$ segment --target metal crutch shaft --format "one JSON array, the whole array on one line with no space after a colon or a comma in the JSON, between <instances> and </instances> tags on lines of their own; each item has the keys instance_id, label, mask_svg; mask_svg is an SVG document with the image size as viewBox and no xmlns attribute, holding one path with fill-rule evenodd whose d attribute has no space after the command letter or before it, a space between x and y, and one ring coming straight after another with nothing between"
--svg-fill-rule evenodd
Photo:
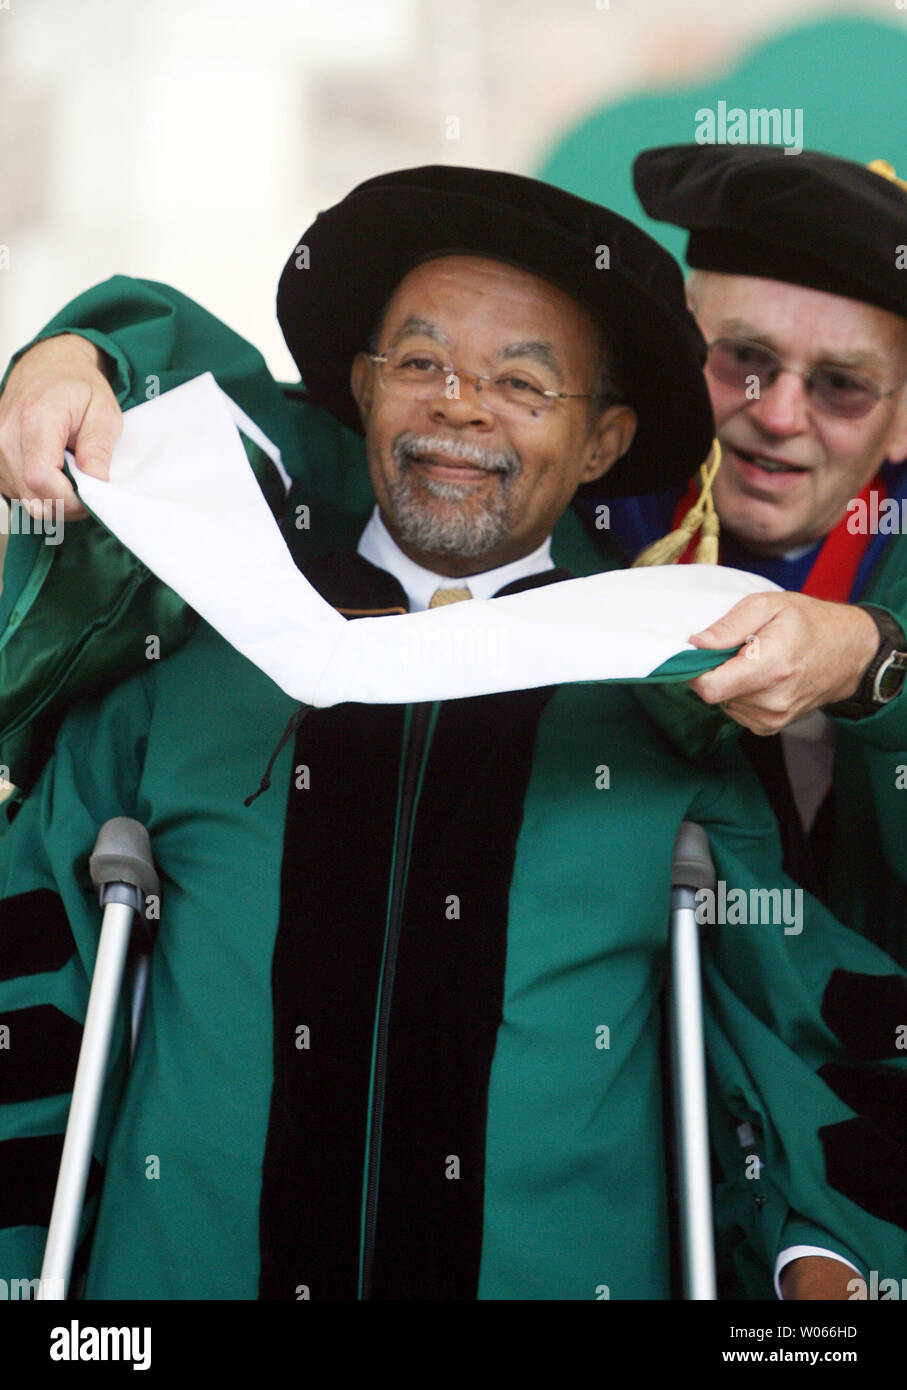
<instances>
[{"instance_id":1,"label":"metal crutch shaft","mask_svg":"<svg viewBox=\"0 0 907 1390\"><path fill-rule=\"evenodd\" d=\"M104 913L62 1153L37 1297L46 1300L64 1299L67 1295L108 1061L111 1039L135 917L144 920L146 896L159 892L159 881L153 865L148 834L140 822L119 816L101 827L89 865Z\"/></svg>"},{"instance_id":2,"label":"metal crutch shaft","mask_svg":"<svg viewBox=\"0 0 907 1390\"><path fill-rule=\"evenodd\" d=\"M715 872L707 837L699 825L683 821L678 832L672 864L670 1029L679 1194L684 1295L687 1300L713 1300L717 1299L705 1057L702 1018L702 994L698 926L695 915L697 889L715 888Z\"/></svg>"}]
</instances>

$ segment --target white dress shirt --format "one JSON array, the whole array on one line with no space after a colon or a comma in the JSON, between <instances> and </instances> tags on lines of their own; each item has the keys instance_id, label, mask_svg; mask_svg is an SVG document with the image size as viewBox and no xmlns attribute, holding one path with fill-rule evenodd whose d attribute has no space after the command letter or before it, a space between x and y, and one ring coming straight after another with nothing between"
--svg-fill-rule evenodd
<instances>
[{"instance_id":1,"label":"white dress shirt","mask_svg":"<svg viewBox=\"0 0 907 1390\"><path fill-rule=\"evenodd\" d=\"M550 536L533 552L514 562L480 573L461 577L437 574L417 564L403 553L386 528L376 504L358 544L358 553L377 567L392 574L402 586L407 596L411 613L427 610L432 596L438 588L468 587L474 599L488 599L511 582L555 568L551 555L551 541Z\"/></svg>"}]
</instances>

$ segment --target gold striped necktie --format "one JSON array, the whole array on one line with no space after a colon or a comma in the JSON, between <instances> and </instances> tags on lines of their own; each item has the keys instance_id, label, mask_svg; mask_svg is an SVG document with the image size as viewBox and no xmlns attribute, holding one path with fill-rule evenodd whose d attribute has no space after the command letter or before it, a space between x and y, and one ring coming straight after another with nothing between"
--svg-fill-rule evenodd
<instances>
[{"instance_id":1,"label":"gold striped necktie","mask_svg":"<svg viewBox=\"0 0 907 1390\"><path fill-rule=\"evenodd\" d=\"M468 587L452 587L448 588L440 587L432 594L428 607L432 609L450 604L472 599L473 595Z\"/></svg>"}]
</instances>

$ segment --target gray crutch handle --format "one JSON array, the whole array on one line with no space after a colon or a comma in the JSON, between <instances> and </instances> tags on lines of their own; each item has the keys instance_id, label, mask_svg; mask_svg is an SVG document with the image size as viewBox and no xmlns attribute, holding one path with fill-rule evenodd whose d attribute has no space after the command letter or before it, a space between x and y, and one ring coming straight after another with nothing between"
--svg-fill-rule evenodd
<instances>
[{"instance_id":1,"label":"gray crutch handle","mask_svg":"<svg viewBox=\"0 0 907 1390\"><path fill-rule=\"evenodd\" d=\"M135 910L144 916L144 905L148 895L159 895L160 882L153 861L148 831L139 821L125 817L117 817L109 820L102 826L89 862L89 870L92 881L99 889L99 897L102 907L109 901L136 902Z\"/></svg>"}]
</instances>

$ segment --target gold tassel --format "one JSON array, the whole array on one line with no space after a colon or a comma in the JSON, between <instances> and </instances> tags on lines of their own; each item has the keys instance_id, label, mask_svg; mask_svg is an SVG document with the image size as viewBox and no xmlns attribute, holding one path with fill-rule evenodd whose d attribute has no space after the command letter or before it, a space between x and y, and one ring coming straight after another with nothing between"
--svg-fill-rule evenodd
<instances>
[{"instance_id":1,"label":"gold tassel","mask_svg":"<svg viewBox=\"0 0 907 1390\"><path fill-rule=\"evenodd\" d=\"M696 553L695 562L701 564L717 564L719 552L719 523L717 514L714 509L703 516L702 531Z\"/></svg>"},{"instance_id":2,"label":"gold tassel","mask_svg":"<svg viewBox=\"0 0 907 1390\"><path fill-rule=\"evenodd\" d=\"M682 520L678 527L650 544L633 561L632 567L660 565L676 563L682 555L700 527L701 517L691 509Z\"/></svg>"},{"instance_id":3,"label":"gold tassel","mask_svg":"<svg viewBox=\"0 0 907 1390\"><path fill-rule=\"evenodd\" d=\"M894 168L888 161L881 159L877 159L868 163L866 167L871 171L884 178L896 184L904 190L907 190L907 181L900 179L897 175Z\"/></svg>"},{"instance_id":4,"label":"gold tassel","mask_svg":"<svg viewBox=\"0 0 907 1390\"><path fill-rule=\"evenodd\" d=\"M633 562L631 567L651 566L677 563L698 531L702 531L696 553L696 563L718 563L719 523L711 493L711 488L721 462L721 449L717 437L713 443L714 461L700 466L701 486L700 496L676 528L643 549Z\"/></svg>"}]
</instances>

